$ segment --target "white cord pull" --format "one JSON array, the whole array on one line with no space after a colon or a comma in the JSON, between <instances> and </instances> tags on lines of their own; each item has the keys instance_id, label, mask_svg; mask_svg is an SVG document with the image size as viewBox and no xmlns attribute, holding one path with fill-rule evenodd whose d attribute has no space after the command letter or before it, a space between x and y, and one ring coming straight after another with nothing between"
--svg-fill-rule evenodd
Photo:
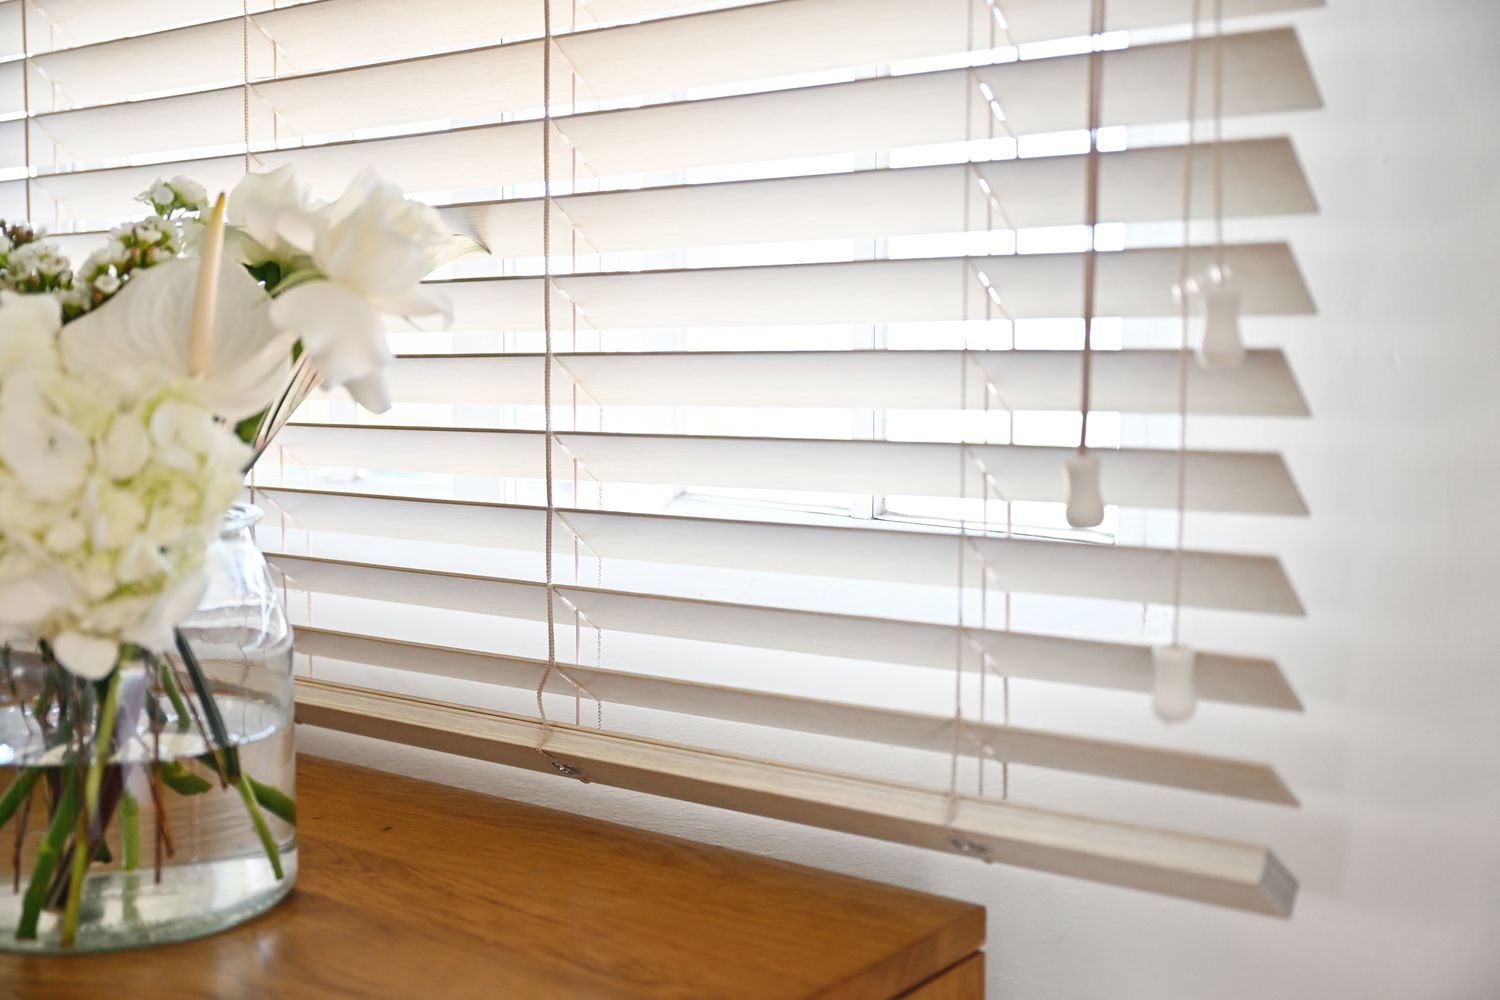
<instances>
[{"instance_id":1,"label":"white cord pull","mask_svg":"<svg viewBox=\"0 0 1500 1000\"><path fill-rule=\"evenodd\" d=\"M1100 484L1100 468L1098 458L1090 452L1080 452L1066 462L1069 487L1066 515L1068 523L1075 528L1098 527L1103 522L1104 508Z\"/></svg>"},{"instance_id":2,"label":"white cord pull","mask_svg":"<svg viewBox=\"0 0 1500 1000\"><path fill-rule=\"evenodd\" d=\"M1198 348L1197 357L1199 364L1206 368L1234 367L1241 363L1246 353L1240 336L1239 323L1241 295L1239 290L1221 282L1213 282L1201 291L1204 320L1203 336Z\"/></svg>"},{"instance_id":3,"label":"white cord pull","mask_svg":"<svg viewBox=\"0 0 1500 1000\"><path fill-rule=\"evenodd\" d=\"M1190 718L1194 712L1196 704L1194 681L1196 654L1193 649L1177 645L1154 647L1153 652L1154 673L1153 704L1156 715L1165 722L1179 722Z\"/></svg>"}]
</instances>

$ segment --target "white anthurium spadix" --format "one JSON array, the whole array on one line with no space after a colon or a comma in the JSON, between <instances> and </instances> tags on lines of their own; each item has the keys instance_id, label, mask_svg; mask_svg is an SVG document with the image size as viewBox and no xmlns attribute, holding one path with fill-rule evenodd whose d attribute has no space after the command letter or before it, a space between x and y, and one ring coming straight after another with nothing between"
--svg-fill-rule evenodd
<instances>
[{"instance_id":1,"label":"white anthurium spadix","mask_svg":"<svg viewBox=\"0 0 1500 1000\"><path fill-rule=\"evenodd\" d=\"M201 385L203 400L217 416L232 422L260 413L285 385L289 377L292 336L272 322L270 296L239 264L225 259L218 267L218 290L210 333L210 349L203 371L193 373L189 365L199 261L185 258L163 263L137 275L107 306L69 323L61 333L61 347L65 361L73 371L104 374L143 367L158 367L170 376L193 376Z\"/></svg>"}]
</instances>

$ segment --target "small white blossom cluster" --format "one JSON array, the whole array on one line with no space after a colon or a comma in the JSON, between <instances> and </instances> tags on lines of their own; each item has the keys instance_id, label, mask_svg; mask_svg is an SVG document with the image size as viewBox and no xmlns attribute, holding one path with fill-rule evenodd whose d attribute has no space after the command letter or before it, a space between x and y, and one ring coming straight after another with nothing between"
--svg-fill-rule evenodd
<instances>
[{"instance_id":1,"label":"small white blossom cluster","mask_svg":"<svg viewBox=\"0 0 1500 1000\"><path fill-rule=\"evenodd\" d=\"M70 287L73 280L73 273L69 261L53 245L34 239L16 245L7 237L0 246L0 288L25 293L56 292Z\"/></svg>"},{"instance_id":2,"label":"small white blossom cluster","mask_svg":"<svg viewBox=\"0 0 1500 1000\"><path fill-rule=\"evenodd\" d=\"M122 225L111 230L105 244L91 254L73 277L70 286L57 291L68 319L100 306L121 289L135 271L177 258L186 246L185 226L197 228L199 224L193 220L170 220L154 214L139 222Z\"/></svg>"},{"instance_id":3,"label":"small white blossom cluster","mask_svg":"<svg viewBox=\"0 0 1500 1000\"><path fill-rule=\"evenodd\" d=\"M202 185L186 177L178 176L167 180L157 179L151 188L137 196L137 200L151 207L154 213L160 216L169 217L175 212L195 214L205 211L208 206L208 194Z\"/></svg>"},{"instance_id":4,"label":"small white blossom cluster","mask_svg":"<svg viewBox=\"0 0 1500 1000\"><path fill-rule=\"evenodd\" d=\"M241 485L247 449L215 416L200 382L153 363L113 367L107 374L76 372L68 356L87 357L90 344L65 345L58 302L52 296L0 293L0 638L46 637L60 661L80 677L100 678L112 670L124 642L156 650L169 647L172 628L194 608L203 588L200 566L208 543Z\"/></svg>"}]
</instances>

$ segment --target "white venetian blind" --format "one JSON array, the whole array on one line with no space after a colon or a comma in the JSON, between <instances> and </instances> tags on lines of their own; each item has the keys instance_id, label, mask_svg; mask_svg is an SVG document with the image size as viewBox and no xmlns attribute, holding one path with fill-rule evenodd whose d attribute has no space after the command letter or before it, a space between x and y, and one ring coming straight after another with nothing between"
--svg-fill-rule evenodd
<instances>
[{"instance_id":1,"label":"white venetian blind","mask_svg":"<svg viewBox=\"0 0 1500 1000\"><path fill-rule=\"evenodd\" d=\"M1270 650L1217 642L1219 623L1243 641L1247 617L1303 614L1281 562L1256 547L1264 524L1307 511L1281 456L1242 448L1260 420L1305 417L1308 409L1280 346L1275 317L1312 312L1312 298L1273 219L1316 208L1289 140L1263 132L1264 115L1315 108L1320 100L1295 32L1275 19L1318 0L802 0L701 5L677 0L312 0L302 3L12 0L0 4L0 214L44 224L80 255L155 177L185 174L221 190L249 171L292 163L323 197L371 165L489 249L434 276L455 306L448 330L392 326L395 407L375 418L334 397L312 400L254 473L261 543L282 575L298 631L301 721L684 799L1255 911L1289 914L1296 882L1267 847L1232 839L1258 811L1297 803L1269 764L1276 743L1234 743L1237 719L1301 708ZM1218 280L1232 282L1250 348L1236 365L1194 360ZM1063 514L1085 410L1106 506L1100 525L1073 529ZM1193 721L1169 730L1152 713L1170 694L1156 647L1193 646ZM1243 551L1193 548L1193 522L1240 525Z\"/></svg>"}]
</instances>

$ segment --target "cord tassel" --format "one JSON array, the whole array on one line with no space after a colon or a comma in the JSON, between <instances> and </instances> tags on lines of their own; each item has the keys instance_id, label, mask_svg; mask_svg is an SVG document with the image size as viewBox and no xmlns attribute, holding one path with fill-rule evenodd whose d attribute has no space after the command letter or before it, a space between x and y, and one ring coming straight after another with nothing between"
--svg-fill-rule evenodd
<instances>
[{"instance_id":1,"label":"cord tassel","mask_svg":"<svg viewBox=\"0 0 1500 1000\"><path fill-rule=\"evenodd\" d=\"M1153 691L1153 705L1156 715L1165 722L1184 722L1193 715L1196 705L1194 678L1197 652L1190 648L1174 644L1155 647L1153 651L1154 680Z\"/></svg>"},{"instance_id":2,"label":"cord tassel","mask_svg":"<svg viewBox=\"0 0 1500 1000\"><path fill-rule=\"evenodd\" d=\"M1100 469L1098 457L1081 448L1078 453L1066 462L1069 487L1066 515L1069 525L1075 528L1090 528L1099 526L1103 522L1104 506L1100 484Z\"/></svg>"},{"instance_id":3,"label":"cord tassel","mask_svg":"<svg viewBox=\"0 0 1500 1000\"><path fill-rule=\"evenodd\" d=\"M1244 360L1245 350L1240 333L1241 292L1224 278L1209 283L1199 294L1204 321L1203 334L1197 353L1198 363L1205 368L1225 368L1237 366Z\"/></svg>"}]
</instances>

